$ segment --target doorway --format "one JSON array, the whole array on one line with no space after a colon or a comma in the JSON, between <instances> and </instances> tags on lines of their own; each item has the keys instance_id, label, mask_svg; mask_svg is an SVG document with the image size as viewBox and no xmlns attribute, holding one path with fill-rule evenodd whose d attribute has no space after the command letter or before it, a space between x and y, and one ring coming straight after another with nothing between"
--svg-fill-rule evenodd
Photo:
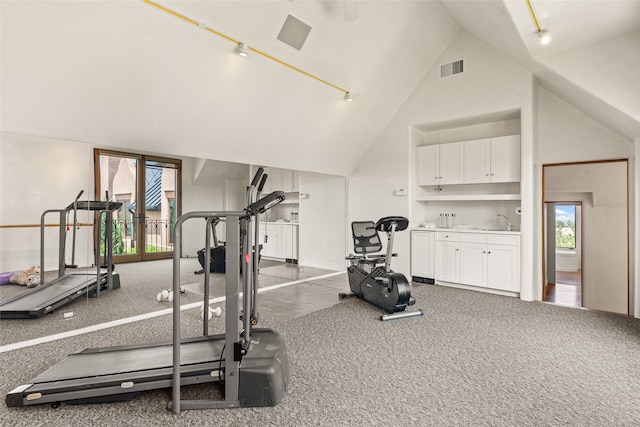
<instances>
[{"instance_id":1,"label":"doorway","mask_svg":"<svg viewBox=\"0 0 640 427\"><path fill-rule=\"evenodd\" d=\"M575 235L581 240L575 244L579 251L573 255L577 260L580 272L581 307L620 314L629 314L629 238L628 189L628 159L543 165L543 246L543 274L542 293L543 301L548 299L549 284L553 284L558 291L558 279L555 274L556 268L556 250L555 246L557 229L556 208L574 205L577 213ZM559 231L568 235L574 231L562 223Z\"/></svg>"},{"instance_id":2,"label":"doorway","mask_svg":"<svg viewBox=\"0 0 640 427\"><path fill-rule=\"evenodd\" d=\"M582 204L578 201L571 201L567 202L546 202L545 231L547 238L547 256L546 265L547 276L543 301L555 304L577 308L582 307L582 270L581 266L582 256Z\"/></svg>"},{"instance_id":3,"label":"doorway","mask_svg":"<svg viewBox=\"0 0 640 427\"><path fill-rule=\"evenodd\" d=\"M173 230L175 222L181 211L181 160L96 149L94 153L95 181L95 199L122 202L121 208L113 214L113 247L114 261L119 263L171 258L173 254Z\"/></svg>"}]
</instances>

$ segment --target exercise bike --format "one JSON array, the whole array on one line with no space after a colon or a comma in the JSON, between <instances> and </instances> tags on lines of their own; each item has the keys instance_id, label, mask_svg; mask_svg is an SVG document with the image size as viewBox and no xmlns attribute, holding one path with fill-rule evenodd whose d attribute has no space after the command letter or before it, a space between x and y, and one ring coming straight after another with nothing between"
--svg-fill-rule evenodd
<instances>
[{"instance_id":1,"label":"exercise bike","mask_svg":"<svg viewBox=\"0 0 640 427\"><path fill-rule=\"evenodd\" d=\"M405 311L406 307L415 304L415 299L411 295L411 285L403 274L393 272L390 267L392 257L397 256L393 251L393 243L395 232L405 230L409 222L407 218L397 216L383 217L375 223L371 221L353 222L351 223L355 255L350 255L346 258L350 263L347 269L351 295L343 293L339 294L340 300L354 295L385 311L390 314L379 316L382 321L408 317L421 316L425 313L422 309L410 312ZM378 231L386 232L387 236L387 249L386 256L378 253L383 249Z\"/></svg>"}]
</instances>

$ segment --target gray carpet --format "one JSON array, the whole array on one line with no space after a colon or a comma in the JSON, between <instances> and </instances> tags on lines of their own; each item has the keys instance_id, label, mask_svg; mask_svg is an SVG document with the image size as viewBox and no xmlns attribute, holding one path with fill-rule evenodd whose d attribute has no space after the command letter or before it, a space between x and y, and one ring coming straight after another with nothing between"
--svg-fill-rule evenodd
<instances>
[{"instance_id":1,"label":"gray carpet","mask_svg":"<svg viewBox=\"0 0 640 427\"><path fill-rule=\"evenodd\" d=\"M263 320L261 326L273 326L286 337L292 379L286 398L276 407L223 410L189 411L176 416L165 409L171 393L167 390L148 392L130 402L84 406L62 406L55 410L46 405L23 408L0 407L0 425L161 425L170 423L179 425L334 426L394 426L417 425L450 426L637 426L640 417L640 321L626 317L561 307L469 291L426 285L414 285L413 294L427 314L423 317L387 322L378 321L379 310L355 299L346 300L332 307L285 322ZM0 354L0 378L3 394L37 375L68 353L88 347L170 339L170 318L164 317L24 349ZM194 310L184 313L183 331L185 336L199 334L199 322ZM191 398L215 393L205 386L184 388ZM213 330L220 328L223 321L212 321Z\"/></svg>"}]
</instances>

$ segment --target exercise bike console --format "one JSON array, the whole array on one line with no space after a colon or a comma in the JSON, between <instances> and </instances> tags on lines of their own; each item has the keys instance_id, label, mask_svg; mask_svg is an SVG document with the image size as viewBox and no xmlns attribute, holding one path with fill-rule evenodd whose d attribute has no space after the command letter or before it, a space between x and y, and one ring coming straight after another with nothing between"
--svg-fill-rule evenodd
<instances>
[{"instance_id":1,"label":"exercise bike console","mask_svg":"<svg viewBox=\"0 0 640 427\"><path fill-rule=\"evenodd\" d=\"M352 232L355 255L350 255L345 259L349 260L348 272L349 284L352 294L391 314L381 316L381 320L388 320L403 317L419 316L425 313L421 310L410 312L404 312L407 306L415 304L415 300L411 295L411 287L404 274L392 272L390 264L392 257L397 256L393 251L393 240L396 231L404 231L408 226L409 222L407 218L397 216L383 217L375 223L371 221L352 222ZM380 254L382 244L378 231L386 232L387 236L387 250L386 255ZM348 294L340 294L341 299L348 297Z\"/></svg>"}]
</instances>

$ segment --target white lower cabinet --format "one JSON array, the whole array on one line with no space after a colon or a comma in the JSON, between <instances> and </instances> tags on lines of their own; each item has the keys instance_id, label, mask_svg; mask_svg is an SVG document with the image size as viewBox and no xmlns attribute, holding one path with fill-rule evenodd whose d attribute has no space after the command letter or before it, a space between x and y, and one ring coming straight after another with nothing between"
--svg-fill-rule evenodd
<instances>
[{"instance_id":1,"label":"white lower cabinet","mask_svg":"<svg viewBox=\"0 0 640 427\"><path fill-rule=\"evenodd\" d=\"M479 243L461 243L461 260L460 283L482 287L487 287L487 245Z\"/></svg>"},{"instance_id":2,"label":"white lower cabinet","mask_svg":"<svg viewBox=\"0 0 640 427\"><path fill-rule=\"evenodd\" d=\"M261 253L262 256L281 259L286 259L297 260L298 256L298 226L295 224L287 224L266 222L261 224L259 232L259 236L260 242L263 246Z\"/></svg>"},{"instance_id":3,"label":"white lower cabinet","mask_svg":"<svg viewBox=\"0 0 640 427\"><path fill-rule=\"evenodd\" d=\"M518 246L494 245L488 245L488 252L487 275L488 287L505 291L520 292L519 275Z\"/></svg>"},{"instance_id":4,"label":"white lower cabinet","mask_svg":"<svg viewBox=\"0 0 640 427\"><path fill-rule=\"evenodd\" d=\"M460 282L460 233L436 232L436 280L440 280L457 283Z\"/></svg>"},{"instance_id":5,"label":"white lower cabinet","mask_svg":"<svg viewBox=\"0 0 640 427\"><path fill-rule=\"evenodd\" d=\"M435 232L426 230L411 230L411 272L412 280L425 281L432 284L435 277Z\"/></svg>"},{"instance_id":6,"label":"white lower cabinet","mask_svg":"<svg viewBox=\"0 0 640 427\"><path fill-rule=\"evenodd\" d=\"M436 232L436 281L440 281L477 287L516 293L520 291L519 276L519 236L511 234L475 233L458 233Z\"/></svg>"}]
</instances>

